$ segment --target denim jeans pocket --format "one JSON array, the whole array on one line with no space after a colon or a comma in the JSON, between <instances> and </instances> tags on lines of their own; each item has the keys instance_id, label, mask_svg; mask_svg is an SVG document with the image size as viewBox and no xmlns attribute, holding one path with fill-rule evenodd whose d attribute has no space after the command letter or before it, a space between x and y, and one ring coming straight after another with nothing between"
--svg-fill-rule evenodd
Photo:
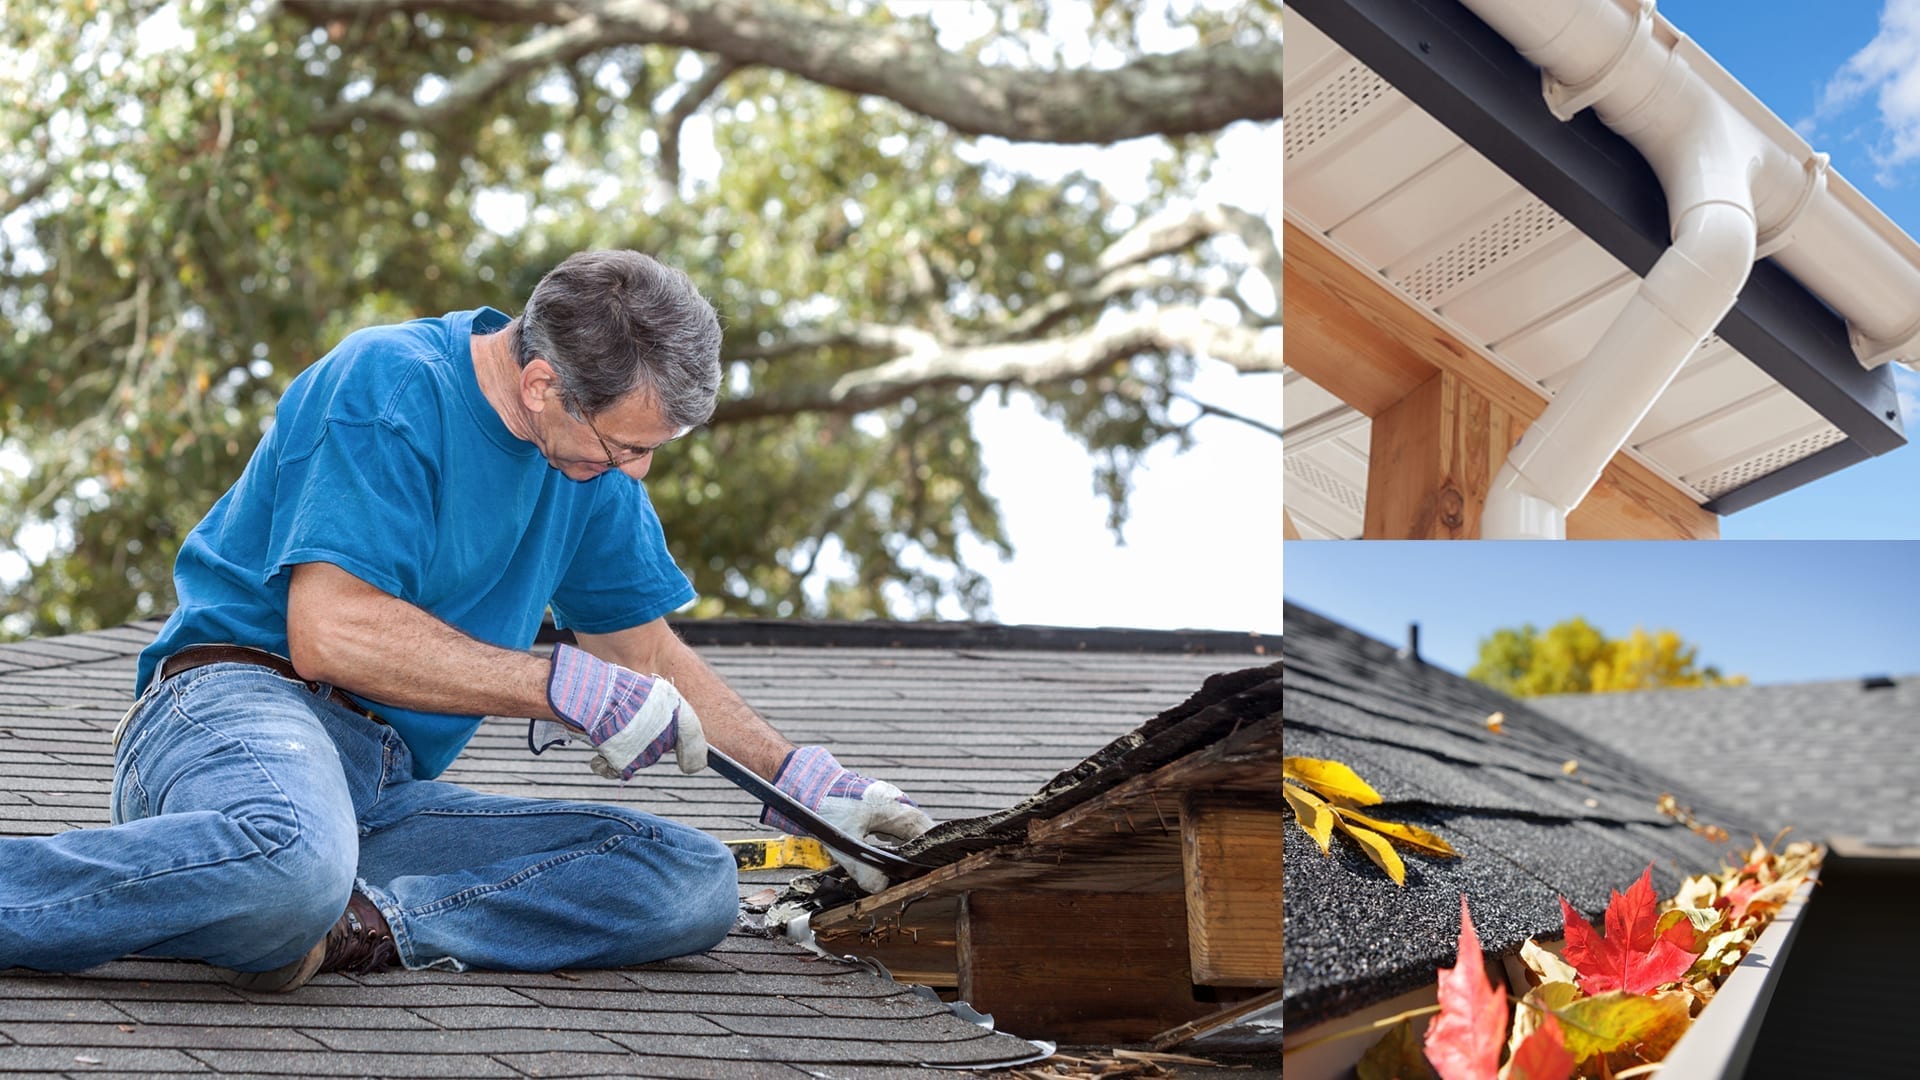
<instances>
[{"instance_id":1,"label":"denim jeans pocket","mask_svg":"<svg viewBox=\"0 0 1920 1080\"><path fill-rule=\"evenodd\" d=\"M117 764L114 778L110 822L115 825L143 819L151 814L151 801L141 782L137 760L130 754Z\"/></svg>"}]
</instances>

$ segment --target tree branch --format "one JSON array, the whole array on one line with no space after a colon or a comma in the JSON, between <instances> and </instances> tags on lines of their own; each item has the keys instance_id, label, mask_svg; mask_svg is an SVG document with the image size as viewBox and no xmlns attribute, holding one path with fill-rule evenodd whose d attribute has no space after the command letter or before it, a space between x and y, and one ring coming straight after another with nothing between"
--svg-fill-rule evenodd
<instances>
[{"instance_id":1,"label":"tree branch","mask_svg":"<svg viewBox=\"0 0 1920 1080\"><path fill-rule=\"evenodd\" d=\"M53 180L54 170L48 167L42 169L28 179L19 191L4 191L4 197L0 199L0 220L5 218L46 191Z\"/></svg>"},{"instance_id":2,"label":"tree branch","mask_svg":"<svg viewBox=\"0 0 1920 1080\"><path fill-rule=\"evenodd\" d=\"M1128 312L1078 334L1043 340L958 347L944 346L915 328L860 327L869 340L877 340L876 330L898 332L903 340L921 340L921 347L878 365L845 375L831 386L816 385L780 393L723 401L712 418L713 425L806 412L855 414L897 402L923 389L938 385L1016 383L1033 386L1070 379L1144 352L1177 350L1221 359L1246 372L1279 371L1284 361L1278 335L1263 335L1249 328L1214 324L1189 305ZM818 334L816 341L842 338Z\"/></svg>"},{"instance_id":3,"label":"tree branch","mask_svg":"<svg viewBox=\"0 0 1920 1080\"><path fill-rule=\"evenodd\" d=\"M357 118L375 119L406 127L428 127L468 112L506 86L528 74L556 64L569 63L616 42L608 40L607 29L596 15L587 14L556 28L538 34L485 61L477 63L456 79L451 80L444 93L424 105L385 89L360 100L335 106L324 113L315 122L319 130L330 131L345 127Z\"/></svg>"},{"instance_id":4,"label":"tree branch","mask_svg":"<svg viewBox=\"0 0 1920 1080\"><path fill-rule=\"evenodd\" d=\"M940 348L939 342L928 332L915 327L857 323L828 329L798 330L769 345L743 347L731 351L727 359L740 360L774 358L825 347L852 346L898 352Z\"/></svg>"},{"instance_id":5,"label":"tree branch","mask_svg":"<svg viewBox=\"0 0 1920 1080\"><path fill-rule=\"evenodd\" d=\"M942 49L927 36L902 25L876 26L844 15L820 15L743 0L498 0L473 6L453 0L286 0L285 10L314 22L399 11L453 12L500 21L568 25L533 39L539 42L570 29L578 33L567 47L586 51L619 44L666 44L717 54L736 63L768 66L853 93L879 95L970 135L994 135L1017 141L1107 144L1150 134L1177 135L1215 131L1239 119L1268 120L1282 117L1283 44L1277 40L1251 45L1213 44L1139 58L1117 68L1038 71L991 65ZM373 105L371 98L345 106L345 114L397 119L411 113ZM451 93L431 105L426 119L437 119L478 99ZM472 82L496 90L506 78Z\"/></svg>"},{"instance_id":6,"label":"tree branch","mask_svg":"<svg viewBox=\"0 0 1920 1080\"><path fill-rule=\"evenodd\" d=\"M698 78L684 87L681 95L662 119L657 128L660 148L659 157L663 183L669 196L678 191L681 177L679 154L679 140L683 126L728 77L745 65L728 57L707 61L705 69Z\"/></svg>"},{"instance_id":7,"label":"tree branch","mask_svg":"<svg viewBox=\"0 0 1920 1080\"><path fill-rule=\"evenodd\" d=\"M1099 305L1123 293L1164 284L1192 288L1224 296L1237 305L1250 324L1269 322L1255 315L1235 291L1222 292L1150 271L1143 265L1158 257L1180 253L1216 235L1228 233L1239 237L1252 254L1256 269L1269 279L1278 298L1281 286L1281 257L1265 221L1243 209L1223 204L1202 207L1170 209L1139 222L1101 253L1090 273L1080 276L1070 287L1043 299L993 333L995 340L1014 340L1044 332L1070 313Z\"/></svg>"},{"instance_id":8,"label":"tree branch","mask_svg":"<svg viewBox=\"0 0 1920 1080\"><path fill-rule=\"evenodd\" d=\"M1188 402L1198 408L1203 415L1211 415L1245 424L1276 438L1284 438L1282 430L1265 422L1200 400L1184 393L1175 393L1175 397Z\"/></svg>"}]
</instances>

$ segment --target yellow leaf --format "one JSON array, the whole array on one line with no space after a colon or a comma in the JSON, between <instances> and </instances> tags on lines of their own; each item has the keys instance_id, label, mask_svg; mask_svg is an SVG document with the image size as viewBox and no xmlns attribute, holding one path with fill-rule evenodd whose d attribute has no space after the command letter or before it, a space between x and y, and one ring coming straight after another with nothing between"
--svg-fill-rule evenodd
<instances>
[{"instance_id":1,"label":"yellow leaf","mask_svg":"<svg viewBox=\"0 0 1920 1080\"><path fill-rule=\"evenodd\" d=\"M1596 1054L1607 1053L1632 1045L1663 1053L1685 1030L1691 1021L1685 995L1673 994L1655 996L1633 995L1617 991L1581 999L1554 1010L1561 1021L1568 1049L1577 1062Z\"/></svg>"},{"instance_id":2,"label":"yellow leaf","mask_svg":"<svg viewBox=\"0 0 1920 1080\"><path fill-rule=\"evenodd\" d=\"M1571 980L1550 980L1531 990L1523 997L1513 1011L1513 1026L1510 1034L1509 1047L1510 1053L1516 1053L1521 1044L1540 1026L1543 1012L1557 1012L1579 997L1579 990ZM1557 959L1530 940L1527 944L1559 963Z\"/></svg>"},{"instance_id":3,"label":"yellow leaf","mask_svg":"<svg viewBox=\"0 0 1920 1080\"><path fill-rule=\"evenodd\" d=\"M1404 887L1405 877L1404 864L1389 842L1381 835L1368 829L1358 827L1343 820L1338 823L1342 830L1359 842L1370 859L1383 869L1396 884Z\"/></svg>"},{"instance_id":4,"label":"yellow leaf","mask_svg":"<svg viewBox=\"0 0 1920 1080\"><path fill-rule=\"evenodd\" d=\"M1490 732L1497 734L1504 734L1504 713L1495 711L1486 718L1485 725Z\"/></svg>"},{"instance_id":5,"label":"yellow leaf","mask_svg":"<svg viewBox=\"0 0 1920 1080\"><path fill-rule=\"evenodd\" d=\"M1384 821L1345 807L1335 806L1330 810L1345 820L1371 829L1430 853L1450 857L1457 857L1457 852L1441 837L1429 831L1407 824Z\"/></svg>"},{"instance_id":6,"label":"yellow leaf","mask_svg":"<svg viewBox=\"0 0 1920 1080\"><path fill-rule=\"evenodd\" d=\"M1330 840L1335 818L1331 808L1321 799L1306 789L1283 783L1283 792L1296 816L1296 823L1315 840L1323 854L1330 854Z\"/></svg>"},{"instance_id":7,"label":"yellow leaf","mask_svg":"<svg viewBox=\"0 0 1920 1080\"><path fill-rule=\"evenodd\" d=\"M1753 936L1757 933L1759 925L1750 923L1741 927L1724 931L1713 936L1709 939L1696 964L1696 969L1711 974L1733 967L1743 958Z\"/></svg>"},{"instance_id":8,"label":"yellow leaf","mask_svg":"<svg viewBox=\"0 0 1920 1080\"><path fill-rule=\"evenodd\" d=\"M1564 762L1561 767L1563 773L1570 776L1576 773L1579 767L1577 760L1570 759Z\"/></svg>"},{"instance_id":9,"label":"yellow leaf","mask_svg":"<svg viewBox=\"0 0 1920 1080\"><path fill-rule=\"evenodd\" d=\"M1366 1052L1356 1066L1357 1080L1434 1080L1436 1074L1424 1055L1420 1035L1410 1018L1399 1021Z\"/></svg>"},{"instance_id":10,"label":"yellow leaf","mask_svg":"<svg viewBox=\"0 0 1920 1080\"><path fill-rule=\"evenodd\" d=\"M1686 879L1676 894L1676 902L1681 908L1712 909L1718 896L1718 888L1712 876L1702 874Z\"/></svg>"},{"instance_id":11,"label":"yellow leaf","mask_svg":"<svg viewBox=\"0 0 1920 1080\"><path fill-rule=\"evenodd\" d=\"M1696 952L1708 935L1719 929L1726 913L1717 909L1707 908L1677 907L1660 914L1655 929L1656 938L1663 937L1671 927L1683 921L1689 923L1693 931L1693 945Z\"/></svg>"},{"instance_id":12,"label":"yellow leaf","mask_svg":"<svg viewBox=\"0 0 1920 1080\"><path fill-rule=\"evenodd\" d=\"M1381 796L1367 784L1349 767L1339 762L1299 757L1285 757L1283 761L1283 776L1310 787L1329 798L1344 799L1360 805L1375 805L1382 801Z\"/></svg>"},{"instance_id":13,"label":"yellow leaf","mask_svg":"<svg viewBox=\"0 0 1920 1080\"><path fill-rule=\"evenodd\" d=\"M1578 984L1578 971L1555 954L1530 938L1521 948L1520 957L1527 967L1541 978L1543 986L1554 983Z\"/></svg>"}]
</instances>

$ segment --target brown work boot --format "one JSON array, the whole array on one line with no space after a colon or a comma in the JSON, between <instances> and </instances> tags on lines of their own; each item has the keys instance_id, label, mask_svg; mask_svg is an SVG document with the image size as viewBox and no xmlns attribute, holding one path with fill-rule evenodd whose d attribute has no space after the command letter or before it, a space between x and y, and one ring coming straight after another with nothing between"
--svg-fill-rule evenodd
<instances>
[{"instance_id":1,"label":"brown work boot","mask_svg":"<svg viewBox=\"0 0 1920 1080\"><path fill-rule=\"evenodd\" d=\"M290 964L267 972L236 973L232 983L240 988L265 993L284 993L297 989L318 973L341 971L358 974L398 967L397 953L391 932L384 918L372 901L356 890L351 893L346 910L323 939L304 955Z\"/></svg>"}]
</instances>

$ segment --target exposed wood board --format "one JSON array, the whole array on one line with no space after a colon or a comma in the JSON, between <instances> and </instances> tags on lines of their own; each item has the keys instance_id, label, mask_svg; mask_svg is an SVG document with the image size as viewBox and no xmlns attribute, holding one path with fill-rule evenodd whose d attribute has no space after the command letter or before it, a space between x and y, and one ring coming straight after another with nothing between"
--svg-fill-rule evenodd
<instances>
[{"instance_id":1,"label":"exposed wood board","mask_svg":"<svg viewBox=\"0 0 1920 1080\"><path fill-rule=\"evenodd\" d=\"M1374 418L1364 536L1373 539L1474 539L1480 535L1480 514L1493 479L1525 425L1509 410L1488 400L1452 373L1442 370L1388 411Z\"/></svg>"},{"instance_id":2,"label":"exposed wood board","mask_svg":"<svg viewBox=\"0 0 1920 1080\"><path fill-rule=\"evenodd\" d=\"M1195 985L1278 988L1282 982L1281 898L1283 834L1279 800L1269 795L1259 802L1205 792L1188 794L1182 802L1181 825L1191 978Z\"/></svg>"},{"instance_id":3,"label":"exposed wood board","mask_svg":"<svg viewBox=\"0 0 1920 1080\"><path fill-rule=\"evenodd\" d=\"M895 918L883 922L877 918L866 924L845 923L831 928L815 928L817 941L830 952L874 959L887 968L896 979L942 989L958 987L958 964L957 943L960 900L959 895L926 899L899 912Z\"/></svg>"},{"instance_id":4,"label":"exposed wood board","mask_svg":"<svg viewBox=\"0 0 1920 1080\"><path fill-rule=\"evenodd\" d=\"M1184 792L1242 791L1275 798L1281 765L1280 718L1276 712L1268 722L1251 724L1172 763L1134 777L1051 818L1029 822L1024 841L980 851L881 892L823 911L811 921L817 931L886 923L922 901L978 889L1011 888L1086 890L1122 888L1162 891L1184 891L1179 809Z\"/></svg>"},{"instance_id":5,"label":"exposed wood board","mask_svg":"<svg viewBox=\"0 0 1920 1080\"><path fill-rule=\"evenodd\" d=\"M983 891L970 894L963 905L959 930L960 995L976 1008L994 1015L997 1025L1065 1042L1141 1041L1215 1008L1195 1001L1187 973L1186 915L1181 895Z\"/></svg>"}]
</instances>

